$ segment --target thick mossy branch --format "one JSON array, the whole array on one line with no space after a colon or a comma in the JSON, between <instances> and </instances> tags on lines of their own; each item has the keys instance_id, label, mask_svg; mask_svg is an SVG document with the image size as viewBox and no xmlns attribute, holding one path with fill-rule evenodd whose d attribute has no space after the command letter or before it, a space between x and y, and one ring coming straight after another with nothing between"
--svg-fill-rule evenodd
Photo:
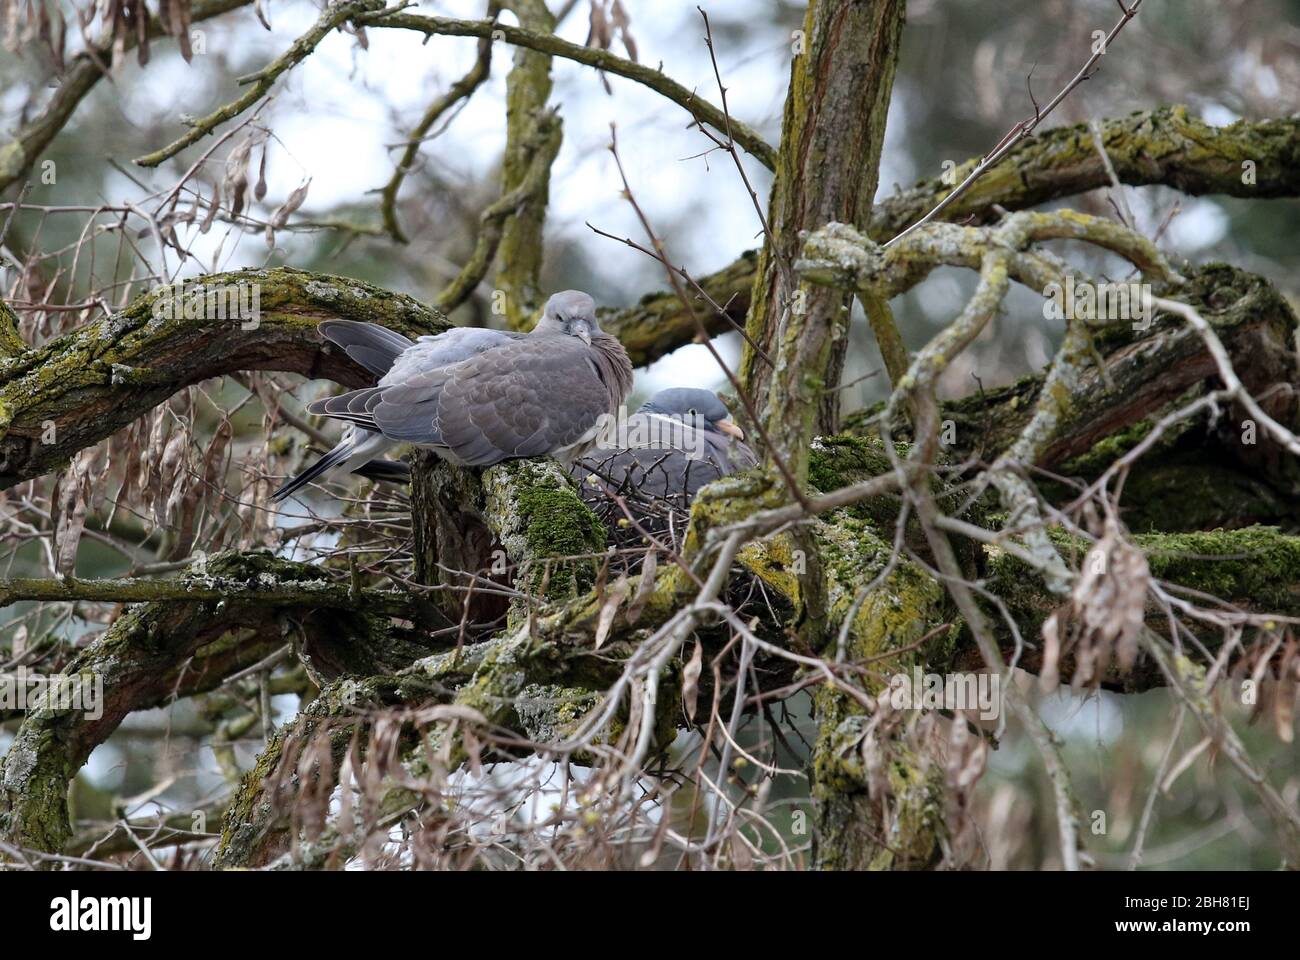
<instances>
[{"instance_id":1,"label":"thick mossy branch","mask_svg":"<svg viewBox=\"0 0 1300 960\"><path fill-rule=\"evenodd\" d=\"M557 114L547 109L552 90L551 55L521 45L515 50L513 65L506 82L506 142L501 171L501 196L513 201L502 226L496 288L504 293L506 324L512 329L526 329L542 304L541 273L545 244L543 235L549 198L550 169L560 148L562 124ZM555 19L543 0L503 0L503 6L517 16L521 27L538 36L553 35Z\"/></svg>"},{"instance_id":2,"label":"thick mossy branch","mask_svg":"<svg viewBox=\"0 0 1300 960\"><path fill-rule=\"evenodd\" d=\"M1180 400L1184 402L1219 386L1216 368L1201 337L1177 317L1159 315L1147 332L1135 332L1129 323L1118 323L1093 339L1104 360L1104 367L1087 366L1070 396L1058 398L1059 418L1051 441L1044 446L1037 464L1050 468L1086 454L1156 417ZM1198 308L1226 346L1238 377L1270 416L1285 424L1296 422L1296 386L1300 384L1292 342L1298 320L1285 299L1264 279L1220 263L1197 269L1177 292L1177 298ZM977 437L978 424L988 424L983 441L993 451L1022 430L1039 392L1039 377L1006 388L960 402L944 411L958 421L959 446ZM1233 438L1213 446L1238 463L1294 489L1295 465L1264 435L1255 443L1241 443L1242 419L1234 410L1222 427Z\"/></svg>"},{"instance_id":3,"label":"thick mossy branch","mask_svg":"<svg viewBox=\"0 0 1300 960\"><path fill-rule=\"evenodd\" d=\"M812 287L799 281L791 267L802 246L802 233L835 221L866 227L870 219L905 13L903 0L846 5L828 0L812 0L803 23L804 45L792 62L780 147L766 221L766 240L756 269L739 377L760 407L767 433L800 482L806 473L806 444L813 435L838 431L839 385L848 339L850 297L842 290Z\"/></svg>"},{"instance_id":4,"label":"thick mossy branch","mask_svg":"<svg viewBox=\"0 0 1300 960\"><path fill-rule=\"evenodd\" d=\"M927 763L900 740L877 746L892 753L887 772L887 796L872 788L865 738L887 736L871 727L871 717L858 700L835 686L821 685L813 696L817 731L811 762L811 788L816 814L814 864L821 869L920 869L937 859L943 826L942 773L937 764ZM939 583L905 560L897 565L875 589L859 598L864 582L884 571L892 546L861 528L854 539L855 550L840 551L836 561L828 565L834 600L832 621L840 622L853 613L853 627L847 635L843 658L852 663L870 663L873 673L864 676L863 689L874 698L887 685L882 677L910 671L915 664L936 673L948 670L953 655L946 632L925 647L917 645L944 615L945 596Z\"/></svg>"},{"instance_id":5,"label":"thick mossy branch","mask_svg":"<svg viewBox=\"0 0 1300 960\"><path fill-rule=\"evenodd\" d=\"M160 287L137 299L128 309L0 363L0 489L58 469L78 451L111 435L189 384L236 371L267 370L294 372L355 387L371 383L372 377L338 350L323 342L315 328L321 320L336 317L374 322L413 337L446 329L445 318L412 298L351 279L282 268L210 275L186 282L179 298L174 286Z\"/></svg>"},{"instance_id":6,"label":"thick mossy branch","mask_svg":"<svg viewBox=\"0 0 1300 960\"><path fill-rule=\"evenodd\" d=\"M1219 194L1246 198L1300 196L1300 119L1242 121L1225 128L1214 128L1189 115L1186 107L1172 107L1101 121L1102 134L1120 182L1132 186L1163 184L1193 195ZM973 215L977 222L990 220L995 205L1012 212L1109 185L1109 178L1086 123L1044 131L1025 141L941 215L943 220L962 221ZM670 292L646 297L657 309L643 326L635 308L614 312L604 321L617 327L637 364L650 361L693 339L697 329ZM880 244L891 239L935 205L953 188L936 178L878 203L871 212L867 235ZM727 304L730 290L738 294L727 308L733 319L744 320L756 271L757 253L751 250L723 270L700 279L717 302ZM1244 177L1246 160L1254 162L1254 183ZM715 333L726 329L725 322L706 316ZM980 159L972 158L956 169L971 170ZM632 337L623 336L621 324L625 315Z\"/></svg>"},{"instance_id":7,"label":"thick mossy branch","mask_svg":"<svg viewBox=\"0 0 1300 960\"><path fill-rule=\"evenodd\" d=\"M251 581L240 576L191 574L176 579L61 579L16 578L0 580L0 608L19 601L59 602L166 603L222 602L261 604L288 608L365 609L373 613L416 620L424 615L422 601L403 592L372 590L355 591L347 584L320 577L317 568L306 567L311 579L285 580L268 573Z\"/></svg>"},{"instance_id":8,"label":"thick mossy branch","mask_svg":"<svg viewBox=\"0 0 1300 960\"><path fill-rule=\"evenodd\" d=\"M511 461L486 470L482 477L488 526L517 570L513 585L535 597L561 602L586 592L594 582L599 564L593 557L606 549L606 535L603 525L582 500L571 477L552 460Z\"/></svg>"},{"instance_id":9,"label":"thick mossy branch","mask_svg":"<svg viewBox=\"0 0 1300 960\"><path fill-rule=\"evenodd\" d=\"M1208 595L1251 612L1289 617L1300 616L1300 536L1286 534L1273 527L1253 526L1237 529L1176 533L1137 534L1131 539L1145 554L1151 575L1170 584L1175 595L1181 593L1200 603ZM1022 634L1035 639L1043 622L1060 604L1041 589L1030 567L1012 555L988 547L985 562L985 588L1001 599L1014 617ZM1107 686L1131 692L1164 685L1167 679L1145 658L1130 675L1121 676L1113 671L1101 680ZM1073 555L1080 563L1091 545L1061 534L1053 537L1064 555ZM1041 666L1042 648L1036 641L1025 649L1020 666L1033 673ZM1211 654L1217 651L1224 639L1221 631L1208 631L1200 638ZM1148 611L1153 630L1164 627L1166 614L1151 606ZM1074 664L1068 652L1063 655L1060 669L1064 678L1073 674ZM974 663L978 655L964 645L959 654L962 663ZM1195 590L1201 597L1184 593Z\"/></svg>"},{"instance_id":10,"label":"thick mossy branch","mask_svg":"<svg viewBox=\"0 0 1300 960\"><path fill-rule=\"evenodd\" d=\"M439 599L445 612L457 621L467 614L472 621L493 621L506 607L494 586L517 592L517 599L532 598L529 602L564 601L587 591L594 581L599 564L594 558L606 549L605 529L582 500L571 477L554 460L513 460L482 470L454 467L431 455L421 455L413 465L412 486L415 574L420 583L449 587ZM521 613L523 606L517 603L513 612Z\"/></svg>"},{"instance_id":11,"label":"thick mossy branch","mask_svg":"<svg viewBox=\"0 0 1300 960\"><path fill-rule=\"evenodd\" d=\"M274 581L302 581L313 576L314 567L264 555L222 554L207 560L208 575L220 582L244 584L230 598L183 603L167 601L136 606L123 613L105 635L75 656L62 670L64 677L85 677L86 688L103 693L97 701L79 704L75 709L42 708L27 713L0 767L0 836L17 845L57 853L71 836L67 806L68 786L93 749L108 738L127 714L213 689L239 669L253 665L290 640L305 639L333 652L351 644L364 654L360 668L368 673L394 661L409 663L415 651L399 640L398 657L384 657L389 635L387 620L360 610L317 609L238 599L240 592L272 591Z\"/></svg>"},{"instance_id":12,"label":"thick mossy branch","mask_svg":"<svg viewBox=\"0 0 1300 960\"><path fill-rule=\"evenodd\" d=\"M0 359L16 356L26 350L27 346L19 332L19 319L15 312L6 304L0 300Z\"/></svg>"},{"instance_id":13,"label":"thick mossy branch","mask_svg":"<svg viewBox=\"0 0 1300 960\"><path fill-rule=\"evenodd\" d=\"M696 339L699 329L695 319L673 291L648 294L633 306L600 310L598 316L603 329L621 340L635 366L645 365ZM696 279L712 301L724 307L726 315L721 317L702 300L694 304L695 313L710 335L717 335L743 326L749 307L758 253L750 250L724 269Z\"/></svg>"},{"instance_id":14,"label":"thick mossy branch","mask_svg":"<svg viewBox=\"0 0 1300 960\"><path fill-rule=\"evenodd\" d=\"M855 590L870 582L878 571L881 542L892 541L899 503L893 496L878 496L811 521L818 562L798 563L785 534L753 542L740 551L739 562L784 600L794 613L785 625L825 656L837 652L833 646ZM1300 615L1300 538L1266 526L1246 529L1136 535L1133 540L1145 552L1152 574L1174 586L1220 598L1257 614ZM1025 563L1004 551L957 537L957 558L970 578L983 581L988 593L1006 600L1024 637L1035 638L1045 616L1060 604ZM858 610L847 637L850 645L868 643L878 653L888 649L886 633L905 632L924 608L927 630L952 616L940 609L936 583L905 562L899 569L909 573L914 596L905 602L897 574ZM878 441L839 436L815 440L810 475L832 489L890 469ZM758 505L771 483L758 474L737 475L705 488L696 502L692 527L724 526ZM923 652L922 662L941 672L958 662L967 668L980 661L973 642L957 630L938 635ZM1163 685L1165 678L1148 663L1122 684L1124 689L1141 690ZM959 518L984 529L994 529L996 518L977 500ZM1090 545L1062 536L1053 537L1063 555L1080 564ZM965 494L940 491L938 479L932 482L947 512L956 516ZM819 570L819 594L826 599L821 609L808 608L809 574ZM672 568L662 572L666 598L680 585ZM882 596L903 603L891 617L876 606ZM1035 670L1038 652L1026 650L1020 666ZM1001 638L1008 656L1015 648L1010 634ZM697 544L706 537L694 528L688 540ZM1206 638L1207 649L1216 650L1221 638ZM1073 667L1066 663L1061 673L1068 678ZM880 670L895 672L887 662Z\"/></svg>"},{"instance_id":15,"label":"thick mossy branch","mask_svg":"<svg viewBox=\"0 0 1300 960\"><path fill-rule=\"evenodd\" d=\"M1131 319L1097 326L1089 338L1102 362L1082 362L1068 390L1058 388L1053 395L1052 431L1041 439L1036 466L1087 474L1110 464L1126 442L1133 445L1161 414L1219 386L1215 364L1202 338L1178 317L1157 315L1147 330L1135 330ZM1174 290L1178 299L1197 307L1222 340L1243 383L1270 416L1285 424L1295 422L1300 378L1292 345L1297 319L1286 301L1266 280L1227 265L1213 264L1193 270ZM918 257L881 254L878 247L835 227L809 239L812 255L803 266L823 282L851 284L881 282L893 293L908 288L939 262L972 267L981 235L976 229L935 224L914 235ZM1045 376L1038 374L943 405L942 418L955 424L954 457L977 455L989 460L1009 451L1039 409ZM1223 436L1208 438L1209 461L1226 459L1285 492L1299 489L1295 463L1261 432L1257 443L1241 443L1242 417L1233 415L1218 426ZM1012 264L1018 280L1030 281L1039 265L1031 257ZM849 430L863 429L881 410L876 407L850 419ZM907 436L908 427L901 419L893 425L894 436Z\"/></svg>"},{"instance_id":16,"label":"thick mossy branch","mask_svg":"<svg viewBox=\"0 0 1300 960\"><path fill-rule=\"evenodd\" d=\"M1120 515L1127 527L1136 533L1189 532L1239 526L1282 524L1288 529L1300 529L1300 503L1292 491L1238 461L1216 438L1208 442L1199 431L1187 439L1188 447L1167 454L1145 457L1136 464L1124 484ZM1051 495L1055 501L1066 502L1070 497L1069 489L1058 489Z\"/></svg>"},{"instance_id":17,"label":"thick mossy branch","mask_svg":"<svg viewBox=\"0 0 1300 960\"><path fill-rule=\"evenodd\" d=\"M816 438L811 445L809 480L811 486L824 494L891 472L892 465L881 441L875 436L860 437L842 434ZM902 505L902 496L895 492L862 498L842 509L844 515L867 522L882 536L892 540ZM988 494L971 501L968 492L946 489L938 475L931 475L929 484L942 509L949 514L988 529L992 495ZM920 556L930 559L930 549L914 512L909 513L904 531L904 544ZM975 544L961 541L954 544L962 564L974 574L979 550ZM898 457L903 460L911 454L911 444L895 440L894 448ZM936 464L942 469L951 469L951 458L941 453Z\"/></svg>"},{"instance_id":18,"label":"thick mossy branch","mask_svg":"<svg viewBox=\"0 0 1300 960\"><path fill-rule=\"evenodd\" d=\"M1220 194L1248 198L1294 197L1300 194L1300 118L1257 121L1243 120L1226 127L1213 127L1190 115L1185 106L1174 106L1100 121L1101 138L1119 181L1130 186L1163 184L1190 195ZM1003 162L989 171L942 214L949 221L988 220L995 205L1014 211L1111 184L1109 176L1087 123L1041 131L1011 152ZM873 212L869 234L883 242L926 214L977 166L980 158L972 158L954 169L948 184L936 177L881 202Z\"/></svg>"},{"instance_id":19,"label":"thick mossy branch","mask_svg":"<svg viewBox=\"0 0 1300 960\"><path fill-rule=\"evenodd\" d=\"M1138 535L1133 539L1146 553L1152 575L1163 580L1257 610L1295 616L1300 614L1300 538L1270 527L1250 527L1241 529L1183 533Z\"/></svg>"}]
</instances>

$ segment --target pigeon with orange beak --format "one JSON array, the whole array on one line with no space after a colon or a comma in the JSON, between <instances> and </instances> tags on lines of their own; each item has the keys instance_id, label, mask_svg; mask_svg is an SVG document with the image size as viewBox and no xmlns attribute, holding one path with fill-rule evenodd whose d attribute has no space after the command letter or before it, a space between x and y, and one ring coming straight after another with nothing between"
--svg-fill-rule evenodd
<instances>
[{"instance_id":1,"label":"pigeon with orange beak","mask_svg":"<svg viewBox=\"0 0 1300 960\"><path fill-rule=\"evenodd\" d=\"M651 521L650 514L661 514L655 507L685 510L701 487L722 477L754 467L758 463L756 453L744 443L744 432L732 421L729 410L715 393L706 389L680 387L660 390L620 425L615 435L607 431L589 454L571 468L581 485L583 498L600 515L618 519L607 507L616 498L623 499L640 521L655 529L662 525Z\"/></svg>"}]
</instances>

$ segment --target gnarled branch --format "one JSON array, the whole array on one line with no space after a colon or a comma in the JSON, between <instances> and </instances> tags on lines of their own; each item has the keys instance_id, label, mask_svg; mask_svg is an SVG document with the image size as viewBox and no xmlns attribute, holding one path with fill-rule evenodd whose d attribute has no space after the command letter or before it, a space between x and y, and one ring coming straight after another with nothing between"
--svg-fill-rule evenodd
<instances>
[{"instance_id":1,"label":"gnarled branch","mask_svg":"<svg viewBox=\"0 0 1300 960\"><path fill-rule=\"evenodd\" d=\"M287 371L357 387L372 382L369 374L319 338L315 325L330 317L372 321L413 337L446 329L443 316L412 298L351 279L282 268L210 275L185 282L178 298L176 285L154 289L121 312L0 363L0 489L56 470L79 450L102 440L187 386L215 376L246 370Z\"/></svg>"}]
</instances>

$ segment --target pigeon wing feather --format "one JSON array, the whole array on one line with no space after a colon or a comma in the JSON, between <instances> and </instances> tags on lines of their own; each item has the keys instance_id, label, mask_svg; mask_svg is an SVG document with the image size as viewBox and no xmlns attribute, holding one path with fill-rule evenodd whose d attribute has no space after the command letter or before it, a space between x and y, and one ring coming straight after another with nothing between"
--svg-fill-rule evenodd
<instances>
[{"instance_id":1,"label":"pigeon wing feather","mask_svg":"<svg viewBox=\"0 0 1300 960\"><path fill-rule=\"evenodd\" d=\"M589 348L575 337L534 336L489 350L445 369L417 376L403 384L386 387L373 415L380 429L390 438L442 446L455 461L468 465L486 465L510 458L536 456L557 452L579 442L596 428L601 415L611 410L611 394L588 355Z\"/></svg>"}]
</instances>

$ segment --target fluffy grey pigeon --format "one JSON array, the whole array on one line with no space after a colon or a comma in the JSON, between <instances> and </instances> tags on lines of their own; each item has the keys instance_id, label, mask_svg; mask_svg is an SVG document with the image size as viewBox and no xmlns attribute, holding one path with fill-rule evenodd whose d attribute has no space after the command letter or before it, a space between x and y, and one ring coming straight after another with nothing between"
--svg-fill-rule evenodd
<instances>
[{"instance_id":1,"label":"fluffy grey pigeon","mask_svg":"<svg viewBox=\"0 0 1300 960\"><path fill-rule=\"evenodd\" d=\"M604 519L616 521L624 516L621 508L610 509L611 494L622 497L635 518L650 530L662 529L661 518L672 509L685 509L702 486L729 474L756 466L756 453L745 444L743 431L731 421L729 411L716 394L706 389L676 387L659 391L626 420L614 442L602 435L598 447L570 469L580 483L584 500Z\"/></svg>"},{"instance_id":2,"label":"fluffy grey pigeon","mask_svg":"<svg viewBox=\"0 0 1300 960\"><path fill-rule=\"evenodd\" d=\"M619 341L599 329L593 298L579 291L565 291L551 296L536 327L528 334L473 328L457 328L413 342L376 324L331 319L319 325L323 335L380 378L377 385L308 404L308 412L346 421L345 435L337 446L271 496L280 501L324 473L345 473L370 466L372 460L402 443L415 444L459 465L487 466L507 459L553 455L567 464L593 446L605 416L615 415L631 389L633 372L629 357Z\"/></svg>"}]
</instances>

